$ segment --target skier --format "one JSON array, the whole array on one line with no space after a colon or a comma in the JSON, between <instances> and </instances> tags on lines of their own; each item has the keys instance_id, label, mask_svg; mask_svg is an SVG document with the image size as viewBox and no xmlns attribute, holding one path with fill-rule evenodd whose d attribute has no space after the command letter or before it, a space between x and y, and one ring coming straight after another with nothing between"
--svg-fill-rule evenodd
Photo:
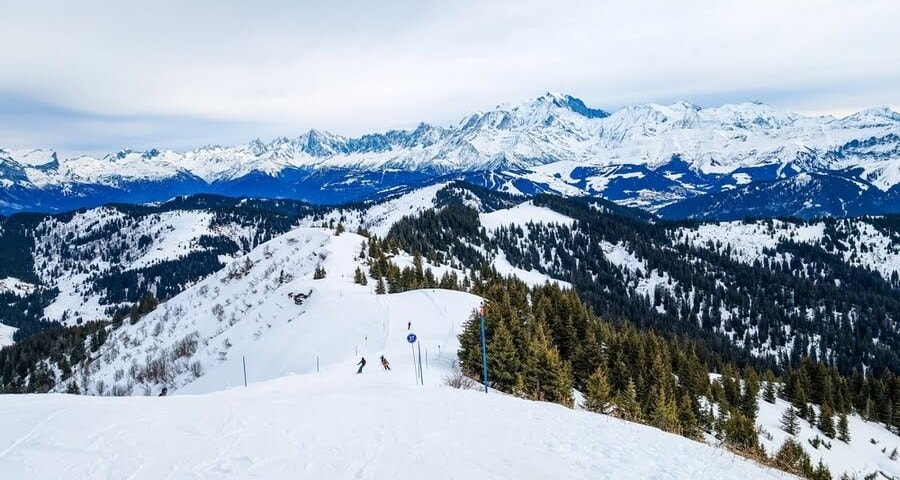
<instances>
[{"instance_id":1,"label":"skier","mask_svg":"<svg viewBox=\"0 0 900 480\"><path fill-rule=\"evenodd\" d=\"M390 371L391 370L390 365L387 359L382 355L380 359L383 366L384 370Z\"/></svg>"},{"instance_id":2,"label":"skier","mask_svg":"<svg viewBox=\"0 0 900 480\"><path fill-rule=\"evenodd\" d=\"M167 395L167 387L163 387L160 394L157 396L162 397L163 397Z\"/></svg>"},{"instance_id":3,"label":"skier","mask_svg":"<svg viewBox=\"0 0 900 480\"><path fill-rule=\"evenodd\" d=\"M411 321L409 321L408 324L408 330L412 329L411 328Z\"/></svg>"},{"instance_id":4,"label":"skier","mask_svg":"<svg viewBox=\"0 0 900 480\"><path fill-rule=\"evenodd\" d=\"M366 361L364 357L361 357L361 359L359 363L356 364L359 365L359 370L358 368L357 374L361 374L366 364Z\"/></svg>"}]
</instances>

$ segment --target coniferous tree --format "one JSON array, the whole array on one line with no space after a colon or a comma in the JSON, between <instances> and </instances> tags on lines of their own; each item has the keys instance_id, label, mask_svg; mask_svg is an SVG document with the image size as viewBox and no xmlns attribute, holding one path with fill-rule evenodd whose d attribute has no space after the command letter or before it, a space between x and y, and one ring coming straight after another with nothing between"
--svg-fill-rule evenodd
<instances>
[{"instance_id":1,"label":"coniferous tree","mask_svg":"<svg viewBox=\"0 0 900 480\"><path fill-rule=\"evenodd\" d=\"M724 425L725 441L740 450L747 452L754 452L758 450L758 438L755 423L739 409L732 409Z\"/></svg>"},{"instance_id":2,"label":"coniferous tree","mask_svg":"<svg viewBox=\"0 0 900 480\"><path fill-rule=\"evenodd\" d=\"M798 383L793 390L793 406L797 411L797 415L801 418L808 419L815 416L811 408L809 409L807 392L804 386Z\"/></svg>"},{"instance_id":3,"label":"coniferous tree","mask_svg":"<svg viewBox=\"0 0 900 480\"><path fill-rule=\"evenodd\" d=\"M375 293L380 295L386 293L386 288L385 283L383 277L379 276L376 285Z\"/></svg>"},{"instance_id":4,"label":"coniferous tree","mask_svg":"<svg viewBox=\"0 0 900 480\"><path fill-rule=\"evenodd\" d=\"M590 376L587 381L586 387L584 408L590 411L601 413L608 413L610 403L612 400L612 392L606 372L605 366L600 365Z\"/></svg>"},{"instance_id":5,"label":"coniferous tree","mask_svg":"<svg viewBox=\"0 0 900 480\"><path fill-rule=\"evenodd\" d=\"M833 480L830 472L823 462L821 457L815 469L813 470L812 475L808 475L811 480Z\"/></svg>"},{"instance_id":6,"label":"coniferous tree","mask_svg":"<svg viewBox=\"0 0 900 480\"><path fill-rule=\"evenodd\" d=\"M521 362L511 334L504 321L497 321L487 348L489 361L489 378L494 387L504 392L515 392L520 374Z\"/></svg>"},{"instance_id":7,"label":"coniferous tree","mask_svg":"<svg viewBox=\"0 0 900 480\"><path fill-rule=\"evenodd\" d=\"M760 387L758 376L753 369L747 368L744 372L744 379L743 392L741 400L741 412L751 420L755 422L758 410L758 395Z\"/></svg>"},{"instance_id":8,"label":"coniferous tree","mask_svg":"<svg viewBox=\"0 0 900 480\"><path fill-rule=\"evenodd\" d=\"M838 438L842 441L846 443L850 443L850 438L848 420L846 412L839 415L838 428Z\"/></svg>"},{"instance_id":9,"label":"coniferous tree","mask_svg":"<svg viewBox=\"0 0 900 480\"><path fill-rule=\"evenodd\" d=\"M459 362L463 372L468 375L483 382L482 354L480 320L480 315L473 311L462 327L462 330L459 336L460 346L458 353Z\"/></svg>"},{"instance_id":10,"label":"coniferous tree","mask_svg":"<svg viewBox=\"0 0 900 480\"><path fill-rule=\"evenodd\" d=\"M685 436L691 438L700 438L702 433L699 422L694 410L694 403L691 399L689 393L685 391L682 395L678 406L679 414L680 433Z\"/></svg>"},{"instance_id":11,"label":"coniferous tree","mask_svg":"<svg viewBox=\"0 0 900 480\"><path fill-rule=\"evenodd\" d=\"M615 397L614 401L615 407L614 414L619 417L631 421L639 422L643 421L643 414L638 400L635 382L629 378L625 389L619 392Z\"/></svg>"},{"instance_id":12,"label":"coniferous tree","mask_svg":"<svg viewBox=\"0 0 900 480\"><path fill-rule=\"evenodd\" d=\"M796 435L799 430L799 424L797 412L793 406L789 405L782 415L780 422L782 430L791 435Z\"/></svg>"},{"instance_id":13,"label":"coniferous tree","mask_svg":"<svg viewBox=\"0 0 900 480\"><path fill-rule=\"evenodd\" d=\"M763 398L766 402L771 404L775 404L777 395L776 390L775 384L772 382L766 382L763 392Z\"/></svg>"},{"instance_id":14,"label":"coniferous tree","mask_svg":"<svg viewBox=\"0 0 900 480\"><path fill-rule=\"evenodd\" d=\"M651 394L652 402L648 420L650 424L662 430L670 432L676 432L678 428L678 412L676 403L667 392L665 388L652 387Z\"/></svg>"},{"instance_id":15,"label":"coniferous tree","mask_svg":"<svg viewBox=\"0 0 900 480\"><path fill-rule=\"evenodd\" d=\"M827 403L821 406L818 422L819 429L829 438L834 438L836 434L834 422L833 418L834 414L833 410L830 405Z\"/></svg>"},{"instance_id":16,"label":"coniferous tree","mask_svg":"<svg viewBox=\"0 0 900 480\"><path fill-rule=\"evenodd\" d=\"M813 471L810 458L803 448L801 444L792 438L788 438L785 442L779 449L774 458L775 464L782 470L803 477L809 477Z\"/></svg>"},{"instance_id":17,"label":"coniferous tree","mask_svg":"<svg viewBox=\"0 0 900 480\"><path fill-rule=\"evenodd\" d=\"M528 356L523 374L525 392L533 399L553 402L571 406L572 398L572 388L570 368L562 361L556 348L549 342L543 324L538 322L529 345Z\"/></svg>"}]
</instances>

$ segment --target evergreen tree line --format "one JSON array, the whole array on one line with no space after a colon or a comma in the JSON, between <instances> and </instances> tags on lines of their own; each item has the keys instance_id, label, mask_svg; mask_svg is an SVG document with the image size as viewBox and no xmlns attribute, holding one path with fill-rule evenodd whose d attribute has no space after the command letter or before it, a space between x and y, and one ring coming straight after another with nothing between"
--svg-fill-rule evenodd
<instances>
[{"instance_id":1,"label":"evergreen tree line","mask_svg":"<svg viewBox=\"0 0 900 480\"><path fill-rule=\"evenodd\" d=\"M14 345L0 349L0 393L45 393L57 385L57 371L62 378L68 378L72 373L73 367L87 359L90 348L97 350L105 339L105 324L100 322L88 322L81 325L66 327L59 326L34 334Z\"/></svg>"},{"instance_id":2,"label":"evergreen tree line","mask_svg":"<svg viewBox=\"0 0 900 480\"><path fill-rule=\"evenodd\" d=\"M492 274L473 282L472 292L487 299L483 307L488 357L488 377L492 388L529 398L573 406L572 388L584 393L584 408L655 426L660 429L696 439L706 432L720 436L725 442L743 451L758 450L755 422L758 409L759 373L749 368L740 371L730 363L723 366L725 374L720 382L711 382L709 368L700 357L695 343L685 338L666 338L653 331L641 331L628 324L615 324L603 321L571 290L565 290L553 283L529 289L521 280ZM480 315L474 311L460 334L460 362L465 373L482 381ZM714 403L719 406L718 415L711 409Z\"/></svg>"}]
</instances>

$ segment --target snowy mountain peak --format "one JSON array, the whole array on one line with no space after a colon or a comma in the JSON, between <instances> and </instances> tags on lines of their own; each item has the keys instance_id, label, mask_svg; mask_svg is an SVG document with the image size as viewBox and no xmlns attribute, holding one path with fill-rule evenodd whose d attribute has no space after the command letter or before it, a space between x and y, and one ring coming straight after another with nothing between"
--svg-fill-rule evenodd
<instances>
[{"instance_id":1,"label":"snowy mountain peak","mask_svg":"<svg viewBox=\"0 0 900 480\"><path fill-rule=\"evenodd\" d=\"M9 149L0 147L0 158L5 157L24 167L47 167L59 161L55 151L42 149Z\"/></svg>"},{"instance_id":2,"label":"snowy mountain peak","mask_svg":"<svg viewBox=\"0 0 900 480\"><path fill-rule=\"evenodd\" d=\"M534 112L549 113L550 110L561 109L573 112L583 117L590 119L597 119L609 116L608 112L602 110L589 107L580 99L567 94L551 92L546 93L532 100L524 102L511 108L506 108L502 105L497 107L497 110L507 110L515 112Z\"/></svg>"},{"instance_id":3,"label":"snowy mountain peak","mask_svg":"<svg viewBox=\"0 0 900 480\"><path fill-rule=\"evenodd\" d=\"M848 116L841 119L841 123L854 126L859 128L872 127L892 126L900 123L900 115L887 105L883 105L863 110L854 114Z\"/></svg>"}]
</instances>

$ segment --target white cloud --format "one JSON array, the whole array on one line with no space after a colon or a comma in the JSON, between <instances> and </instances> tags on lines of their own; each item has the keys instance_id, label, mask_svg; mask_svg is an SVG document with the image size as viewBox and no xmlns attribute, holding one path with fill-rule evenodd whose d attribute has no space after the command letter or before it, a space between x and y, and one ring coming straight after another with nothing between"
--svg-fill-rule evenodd
<instances>
[{"instance_id":1,"label":"white cloud","mask_svg":"<svg viewBox=\"0 0 900 480\"><path fill-rule=\"evenodd\" d=\"M472 2L370 1L311 3L290 1L124 2L109 1L7 2L0 31L0 92L87 115L207 119L211 127L200 137L216 141L216 129L224 123L255 125L245 137L234 127L218 142L246 141L251 130L265 134L290 134L314 127L350 134L414 125L421 120L447 124L471 110L488 108L499 102L523 100L548 89L582 96L589 104L610 110L625 104L683 98L717 103L757 98L787 109L844 112L878 104L900 105L900 31L900 3L891 0L856 2L827 0L755 1L636 1L626 2ZM24 133L0 123L0 142L16 142ZM122 130L100 128L92 134L116 145ZM168 146L163 123L157 142Z\"/></svg>"}]
</instances>

